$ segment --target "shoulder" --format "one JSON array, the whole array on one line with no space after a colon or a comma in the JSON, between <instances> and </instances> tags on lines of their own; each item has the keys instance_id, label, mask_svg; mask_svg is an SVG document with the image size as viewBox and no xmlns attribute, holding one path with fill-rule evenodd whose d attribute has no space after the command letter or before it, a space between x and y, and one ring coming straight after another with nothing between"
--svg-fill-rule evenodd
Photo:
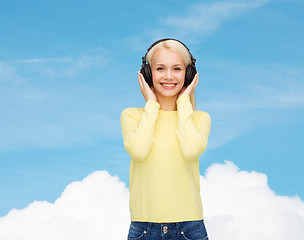
<instances>
[{"instance_id":1,"label":"shoulder","mask_svg":"<svg viewBox=\"0 0 304 240\"><path fill-rule=\"evenodd\" d=\"M195 110L192 115L192 118L194 122L199 121L207 121L211 122L211 118L209 114L210 113L204 112L206 111L201 111Z\"/></svg>"},{"instance_id":2,"label":"shoulder","mask_svg":"<svg viewBox=\"0 0 304 240\"><path fill-rule=\"evenodd\" d=\"M127 108L122 111L121 114L121 119L128 117L133 118L137 120L140 119L144 110L144 108L140 108L132 107L131 108Z\"/></svg>"}]
</instances>

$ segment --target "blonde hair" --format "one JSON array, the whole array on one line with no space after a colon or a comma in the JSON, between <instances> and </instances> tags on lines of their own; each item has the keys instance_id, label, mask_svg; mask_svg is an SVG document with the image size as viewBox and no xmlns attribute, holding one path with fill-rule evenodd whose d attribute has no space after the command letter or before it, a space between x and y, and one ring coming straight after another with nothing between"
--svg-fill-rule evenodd
<instances>
[{"instance_id":1,"label":"blonde hair","mask_svg":"<svg viewBox=\"0 0 304 240\"><path fill-rule=\"evenodd\" d=\"M180 54L184 61L186 67L192 63L191 58L189 51L183 44L178 41L170 39L168 40L162 41L157 44L150 49L146 56L146 61L151 65L152 58L153 56L159 49L164 48L175 52Z\"/></svg>"}]
</instances>

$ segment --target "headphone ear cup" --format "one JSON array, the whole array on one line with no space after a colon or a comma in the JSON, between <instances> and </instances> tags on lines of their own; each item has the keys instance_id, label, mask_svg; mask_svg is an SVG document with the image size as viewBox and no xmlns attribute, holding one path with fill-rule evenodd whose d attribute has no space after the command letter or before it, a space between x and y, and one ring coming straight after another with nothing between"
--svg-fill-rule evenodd
<instances>
[{"instance_id":1,"label":"headphone ear cup","mask_svg":"<svg viewBox=\"0 0 304 240\"><path fill-rule=\"evenodd\" d=\"M187 66L185 75L185 79L184 86L187 86L191 84L192 80L193 80L196 73L197 73L196 68L194 64L191 64Z\"/></svg>"},{"instance_id":2,"label":"headphone ear cup","mask_svg":"<svg viewBox=\"0 0 304 240\"><path fill-rule=\"evenodd\" d=\"M151 69L149 64L144 64L141 69L140 71L143 75L145 80L149 86L153 86L152 75Z\"/></svg>"}]
</instances>

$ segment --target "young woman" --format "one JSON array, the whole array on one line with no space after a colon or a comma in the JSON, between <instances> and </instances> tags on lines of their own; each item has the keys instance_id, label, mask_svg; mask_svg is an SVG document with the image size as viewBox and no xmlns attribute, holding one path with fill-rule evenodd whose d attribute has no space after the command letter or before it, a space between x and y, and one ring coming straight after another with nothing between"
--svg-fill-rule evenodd
<instances>
[{"instance_id":1,"label":"young woman","mask_svg":"<svg viewBox=\"0 0 304 240\"><path fill-rule=\"evenodd\" d=\"M204 223L202 206L200 194L199 165L199 156L205 151L210 131L211 121L209 114L202 111L195 111L195 105L194 90L198 83L198 74L195 67L195 60L185 45L176 39L161 39L153 44L148 50L143 60L142 68L138 75L141 92L147 102L143 108L126 108L121 115L121 125L125 149L131 157L130 172L129 178L131 223L128 236L129 240L147 239L151 240L162 239L186 239L191 240L208 239Z\"/></svg>"}]
</instances>

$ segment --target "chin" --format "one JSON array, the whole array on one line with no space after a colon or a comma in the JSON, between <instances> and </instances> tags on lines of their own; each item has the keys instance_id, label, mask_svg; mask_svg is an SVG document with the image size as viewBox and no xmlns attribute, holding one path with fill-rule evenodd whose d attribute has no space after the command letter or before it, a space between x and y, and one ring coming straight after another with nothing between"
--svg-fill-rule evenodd
<instances>
[{"instance_id":1,"label":"chin","mask_svg":"<svg viewBox=\"0 0 304 240\"><path fill-rule=\"evenodd\" d=\"M164 97L169 97L167 98L171 97L169 98L173 97L177 97L179 94L181 90L182 89L178 89L174 91L170 90L171 91L159 91L155 90L157 91L157 95Z\"/></svg>"}]
</instances>

